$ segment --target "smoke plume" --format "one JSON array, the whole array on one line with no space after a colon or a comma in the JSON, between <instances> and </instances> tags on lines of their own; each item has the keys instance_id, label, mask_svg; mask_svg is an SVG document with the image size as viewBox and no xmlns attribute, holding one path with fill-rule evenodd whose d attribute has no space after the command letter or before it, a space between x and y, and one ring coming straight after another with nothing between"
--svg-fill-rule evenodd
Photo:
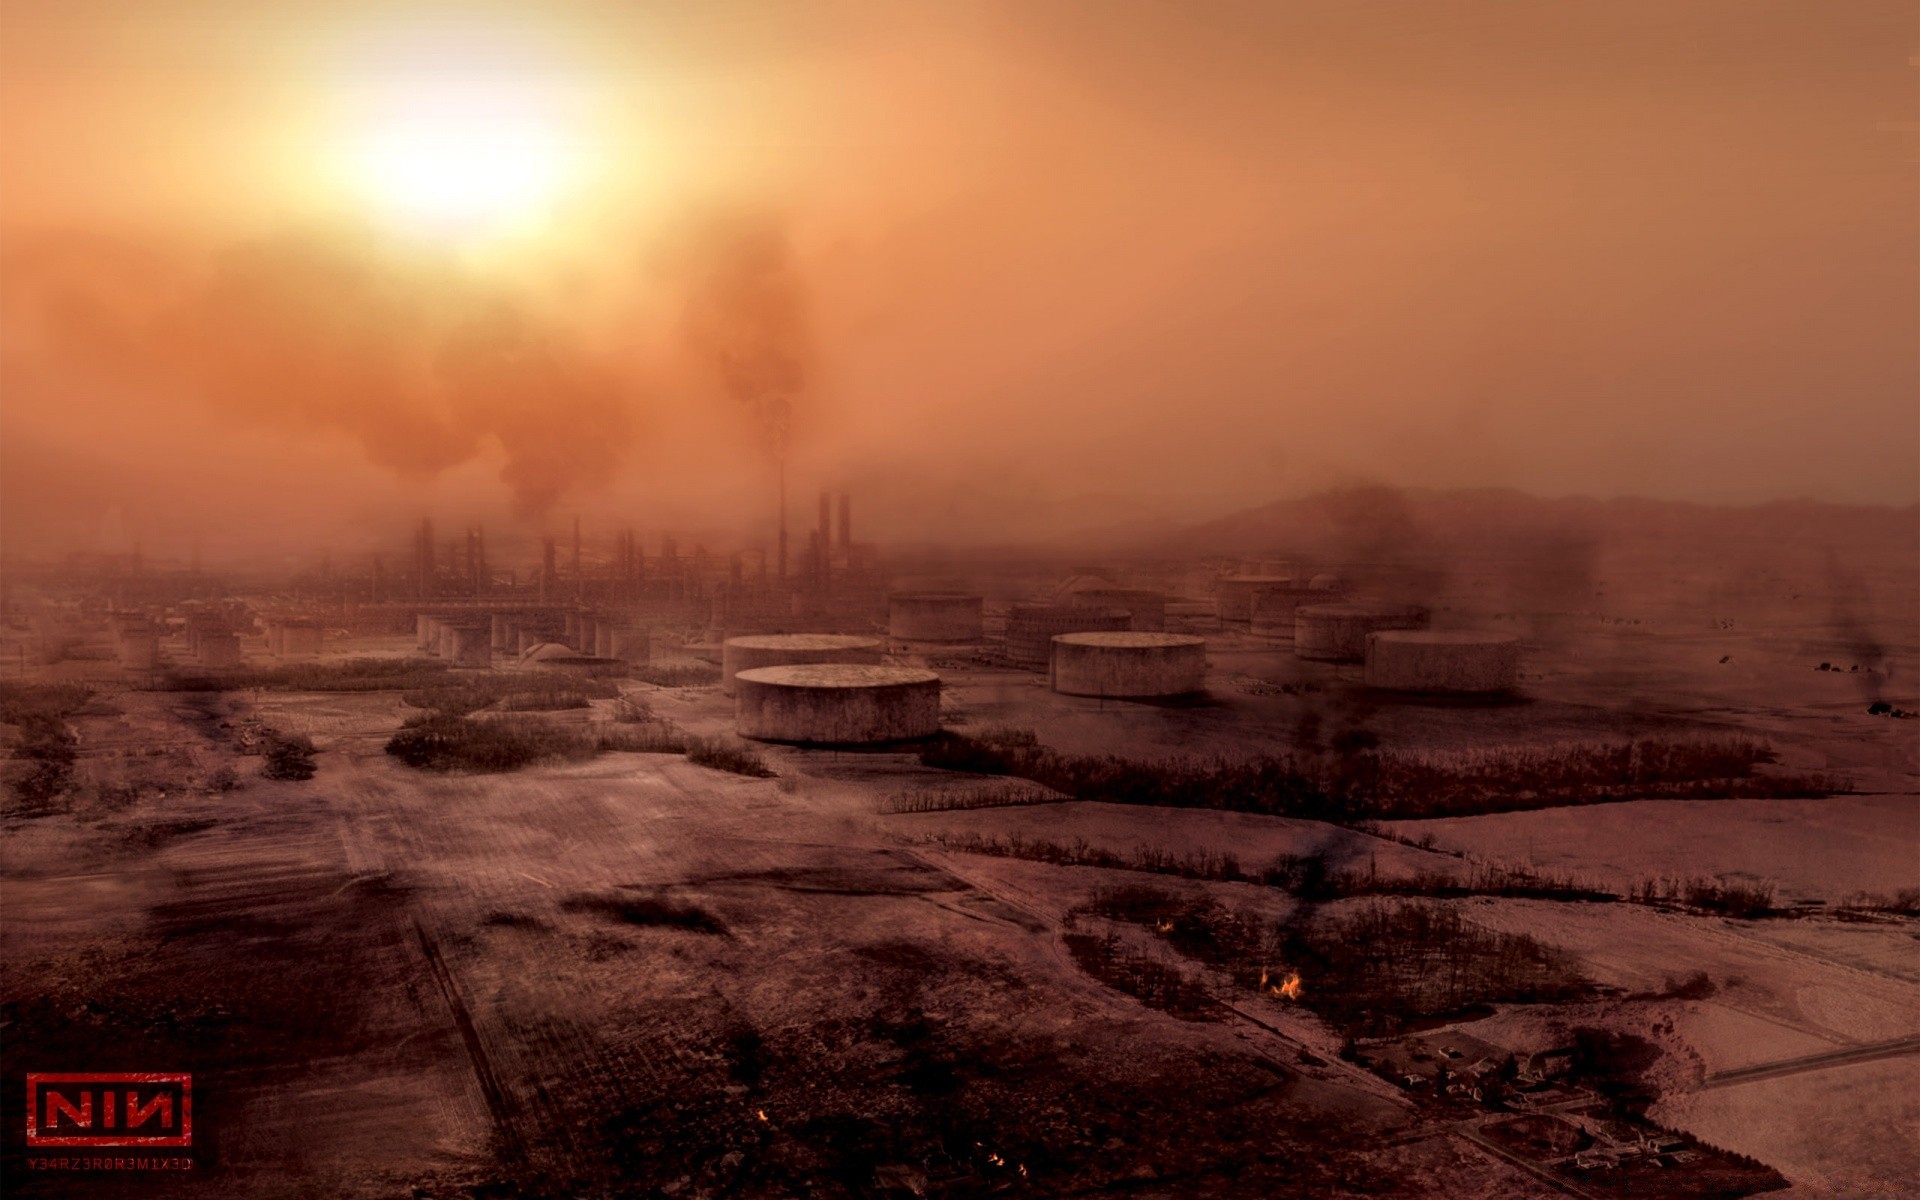
<instances>
[{"instance_id":1,"label":"smoke plume","mask_svg":"<svg viewBox=\"0 0 1920 1200\"><path fill-rule=\"evenodd\" d=\"M807 386L811 354L804 286L785 223L764 212L734 212L708 216L682 232L657 262L670 287L684 296L680 317L682 338L691 354L712 373L729 396L743 407L770 457L783 462L789 448L793 403Z\"/></svg>"}]
</instances>

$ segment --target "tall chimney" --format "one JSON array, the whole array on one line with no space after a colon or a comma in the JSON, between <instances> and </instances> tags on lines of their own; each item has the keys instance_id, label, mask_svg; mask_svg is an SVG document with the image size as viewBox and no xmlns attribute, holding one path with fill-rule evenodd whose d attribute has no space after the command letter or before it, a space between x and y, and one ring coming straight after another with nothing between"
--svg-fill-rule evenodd
<instances>
[{"instance_id":1,"label":"tall chimney","mask_svg":"<svg viewBox=\"0 0 1920 1200\"><path fill-rule=\"evenodd\" d=\"M573 520L571 567L574 582L576 597L584 597L585 586L582 565L581 526L580 519L577 514Z\"/></svg>"},{"instance_id":2,"label":"tall chimney","mask_svg":"<svg viewBox=\"0 0 1920 1200\"><path fill-rule=\"evenodd\" d=\"M546 537L542 539L542 561L539 582L538 600L543 604L549 603L552 598L556 568L556 546L554 538Z\"/></svg>"},{"instance_id":3,"label":"tall chimney","mask_svg":"<svg viewBox=\"0 0 1920 1200\"><path fill-rule=\"evenodd\" d=\"M422 518L416 541L416 576L418 597L423 600L432 598L435 572L433 530L430 518Z\"/></svg>"},{"instance_id":4,"label":"tall chimney","mask_svg":"<svg viewBox=\"0 0 1920 1200\"><path fill-rule=\"evenodd\" d=\"M818 584L823 591L826 587L831 573L831 562L832 498L830 492L822 491L818 499L818 533L815 550L817 560L816 573Z\"/></svg>"},{"instance_id":5,"label":"tall chimney","mask_svg":"<svg viewBox=\"0 0 1920 1200\"><path fill-rule=\"evenodd\" d=\"M788 569L788 530L784 459L778 465L778 522L777 577L782 581L786 580Z\"/></svg>"},{"instance_id":6,"label":"tall chimney","mask_svg":"<svg viewBox=\"0 0 1920 1200\"><path fill-rule=\"evenodd\" d=\"M838 504L838 546L841 558L850 566L852 561L851 538L851 512L850 495L844 492L839 495Z\"/></svg>"}]
</instances>

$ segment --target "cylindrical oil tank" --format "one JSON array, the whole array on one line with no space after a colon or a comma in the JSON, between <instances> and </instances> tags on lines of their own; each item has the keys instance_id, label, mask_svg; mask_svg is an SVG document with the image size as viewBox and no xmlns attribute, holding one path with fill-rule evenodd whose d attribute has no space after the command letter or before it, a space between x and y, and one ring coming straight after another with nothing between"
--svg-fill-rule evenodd
<instances>
[{"instance_id":1,"label":"cylindrical oil tank","mask_svg":"<svg viewBox=\"0 0 1920 1200\"><path fill-rule=\"evenodd\" d=\"M889 636L897 640L933 642L966 642L978 640L982 634L983 597L977 594L954 592L907 592L889 596Z\"/></svg>"},{"instance_id":2,"label":"cylindrical oil tank","mask_svg":"<svg viewBox=\"0 0 1920 1200\"><path fill-rule=\"evenodd\" d=\"M1250 597L1249 632L1255 636L1270 638L1291 638L1294 634L1297 608L1305 604L1324 604L1329 599L1324 592L1315 592L1311 588L1295 584L1286 587L1256 590Z\"/></svg>"},{"instance_id":3,"label":"cylindrical oil tank","mask_svg":"<svg viewBox=\"0 0 1920 1200\"><path fill-rule=\"evenodd\" d=\"M734 678L741 671L765 667L817 663L879 663L883 649L881 641L875 637L827 634L770 634L738 636L726 639L722 648L722 689L725 694L735 694Z\"/></svg>"},{"instance_id":4,"label":"cylindrical oil tank","mask_svg":"<svg viewBox=\"0 0 1920 1200\"><path fill-rule=\"evenodd\" d=\"M319 656L323 647L323 628L317 621L303 620L290 620L280 624L279 641L279 654L284 659L305 659Z\"/></svg>"},{"instance_id":5,"label":"cylindrical oil tank","mask_svg":"<svg viewBox=\"0 0 1920 1200\"><path fill-rule=\"evenodd\" d=\"M1293 577L1285 575L1242 575L1222 577L1216 584L1217 613L1221 621L1245 624L1250 621L1255 596L1263 592L1284 592L1293 586Z\"/></svg>"},{"instance_id":6,"label":"cylindrical oil tank","mask_svg":"<svg viewBox=\"0 0 1920 1200\"><path fill-rule=\"evenodd\" d=\"M1429 609L1412 605L1347 603L1302 606L1297 610L1294 643L1295 655L1301 658L1329 661L1360 662L1365 658L1368 635L1388 631L1426 629L1430 622Z\"/></svg>"},{"instance_id":7,"label":"cylindrical oil tank","mask_svg":"<svg viewBox=\"0 0 1920 1200\"><path fill-rule=\"evenodd\" d=\"M491 667L491 625L474 624L451 627L452 638L450 660L455 666L486 668Z\"/></svg>"},{"instance_id":8,"label":"cylindrical oil tank","mask_svg":"<svg viewBox=\"0 0 1920 1200\"><path fill-rule=\"evenodd\" d=\"M229 630L202 630L198 640L198 660L204 667L229 668L240 666L242 662L242 653L239 635Z\"/></svg>"},{"instance_id":9,"label":"cylindrical oil tank","mask_svg":"<svg viewBox=\"0 0 1920 1200\"><path fill-rule=\"evenodd\" d=\"M872 744L923 738L939 733L939 675L924 669L866 664L816 663L746 669L735 676L736 728L741 735L759 740L824 745Z\"/></svg>"},{"instance_id":10,"label":"cylindrical oil tank","mask_svg":"<svg viewBox=\"0 0 1920 1200\"><path fill-rule=\"evenodd\" d=\"M650 631L645 627L616 626L613 632L611 658L630 664L647 664L650 660Z\"/></svg>"},{"instance_id":11,"label":"cylindrical oil tank","mask_svg":"<svg viewBox=\"0 0 1920 1200\"><path fill-rule=\"evenodd\" d=\"M1125 608L1084 606L1077 604L1016 604L1010 610L1006 627L1005 656L1012 665L1035 670L1046 670L1050 661L1054 638L1059 634L1105 631L1123 631L1131 628L1131 612Z\"/></svg>"},{"instance_id":12,"label":"cylindrical oil tank","mask_svg":"<svg viewBox=\"0 0 1920 1200\"><path fill-rule=\"evenodd\" d=\"M160 633L157 627L147 624L130 625L123 630L118 639L118 650L122 666L129 671L151 671L158 668L160 657Z\"/></svg>"},{"instance_id":13,"label":"cylindrical oil tank","mask_svg":"<svg viewBox=\"0 0 1920 1200\"><path fill-rule=\"evenodd\" d=\"M1106 609L1116 608L1126 610L1129 615L1128 629L1145 632L1165 631L1167 602L1163 593L1142 589L1112 588L1108 589L1083 589L1061 596L1059 603Z\"/></svg>"},{"instance_id":14,"label":"cylindrical oil tank","mask_svg":"<svg viewBox=\"0 0 1920 1200\"><path fill-rule=\"evenodd\" d=\"M1522 651L1518 637L1505 633L1421 630L1376 632L1367 638L1365 681L1369 687L1401 691L1470 694L1494 694L1512 691L1518 686Z\"/></svg>"},{"instance_id":15,"label":"cylindrical oil tank","mask_svg":"<svg viewBox=\"0 0 1920 1200\"><path fill-rule=\"evenodd\" d=\"M1090 632L1058 635L1053 640L1050 678L1053 691L1070 695L1128 698L1172 697L1203 691L1206 671L1206 643L1202 637L1178 634L1142 632Z\"/></svg>"}]
</instances>

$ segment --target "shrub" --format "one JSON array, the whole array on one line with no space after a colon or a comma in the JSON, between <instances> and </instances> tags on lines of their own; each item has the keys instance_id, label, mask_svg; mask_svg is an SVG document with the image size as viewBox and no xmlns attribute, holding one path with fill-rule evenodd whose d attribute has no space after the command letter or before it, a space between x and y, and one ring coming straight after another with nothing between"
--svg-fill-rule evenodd
<instances>
[{"instance_id":1,"label":"shrub","mask_svg":"<svg viewBox=\"0 0 1920 1200\"><path fill-rule=\"evenodd\" d=\"M411 718L386 744L385 751L415 769L493 773L513 771L546 760L578 760L592 757L596 745L586 734L533 719L476 720L470 717L436 715Z\"/></svg>"},{"instance_id":2,"label":"shrub","mask_svg":"<svg viewBox=\"0 0 1920 1200\"><path fill-rule=\"evenodd\" d=\"M292 781L302 781L312 778L316 772L315 749L311 739L303 734L276 734L269 741L265 750L265 763L261 774L270 779Z\"/></svg>"},{"instance_id":3,"label":"shrub","mask_svg":"<svg viewBox=\"0 0 1920 1200\"><path fill-rule=\"evenodd\" d=\"M662 926L713 935L730 936L730 930L717 916L705 909L656 896L601 893L572 896L562 901L561 909L571 912L594 912L638 926Z\"/></svg>"},{"instance_id":4,"label":"shrub","mask_svg":"<svg viewBox=\"0 0 1920 1200\"><path fill-rule=\"evenodd\" d=\"M692 738L687 741L685 754L690 763L755 778L769 778L776 775L756 750L738 741L720 738Z\"/></svg>"}]
</instances>

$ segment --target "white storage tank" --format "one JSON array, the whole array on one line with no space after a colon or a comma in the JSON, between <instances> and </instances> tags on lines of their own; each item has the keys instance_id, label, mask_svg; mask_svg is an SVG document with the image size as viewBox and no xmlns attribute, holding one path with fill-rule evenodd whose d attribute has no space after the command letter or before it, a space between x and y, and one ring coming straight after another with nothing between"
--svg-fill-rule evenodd
<instances>
[{"instance_id":1,"label":"white storage tank","mask_svg":"<svg viewBox=\"0 0 1920 1200\"><path fill-rule=\"evenodd\" d=\"M740 735L758 740L820 745L872 744L926 738L939 732L940 677L929 669L864 664L815 663L748 669L735 676L736 728Z\"/></svg>"},{"instance_id":2,"label":"white storage tank","mask_svg":"<svg viewBox=\"0 0 1920 1200\"><path fill-rule=\"evenodd\" d=\"M1050 680L1053 691L1070 695L1127 698L1173 697L1204 690L1206 667L1205 639L1191 635L1145 632L1089 632L1058 635L1053 640Z\"/></svg>"},{"instance_id":3,"label":"white storage tank","mask_svg":"<svg viewBox=\"0 0 1920 1200\"><path fill-rule=\"evenodd\" d=\"M889 596L889 636L897 640L952 643L978 641L982 635L984 598L977 594L954 592L903 592Z\"/></svg>"},{"instance_id":4,"label":"white storage tank","mask_svg":"<svg viewBox=\"0 0 1920 1200\"><path fill-rule=\"evenodd\" d=\"M1518 685L1523 647L1515 635L1491 632L1405 630L1373 633L1367 639L1365 682L1370 687L1398 691L1464 694L1495 694L1513 691Z\"/></svg>"},{"instance_id":5,"label":"white storage tank","mask_svg":"<svg viewBox=\"0 0 1920 1200\"><path fill-rule=\"evenodd\" d=\"M1430 610L1416 605L1347 603L1302 606L1297 610L1294 643L1295 655L1301 658L1329 661L1360 662L1365 659L1368 635L1395 630L1424 630L1430 623Z\"/></svg>"},{"instance_id":6,"label":"white storage tank","mask_svg":"<svg viewBox=\"0 0 1920 1200\"><path fill-rule=\"evenodd\" d=\"M818 663L879 663L884 647L878 638L854 635L816 634L793 634L744 635L726 639L721 650L722 689L725 694L734 695L734 677L741 671L766 667Z\"/></svg>"}]
</instances>

